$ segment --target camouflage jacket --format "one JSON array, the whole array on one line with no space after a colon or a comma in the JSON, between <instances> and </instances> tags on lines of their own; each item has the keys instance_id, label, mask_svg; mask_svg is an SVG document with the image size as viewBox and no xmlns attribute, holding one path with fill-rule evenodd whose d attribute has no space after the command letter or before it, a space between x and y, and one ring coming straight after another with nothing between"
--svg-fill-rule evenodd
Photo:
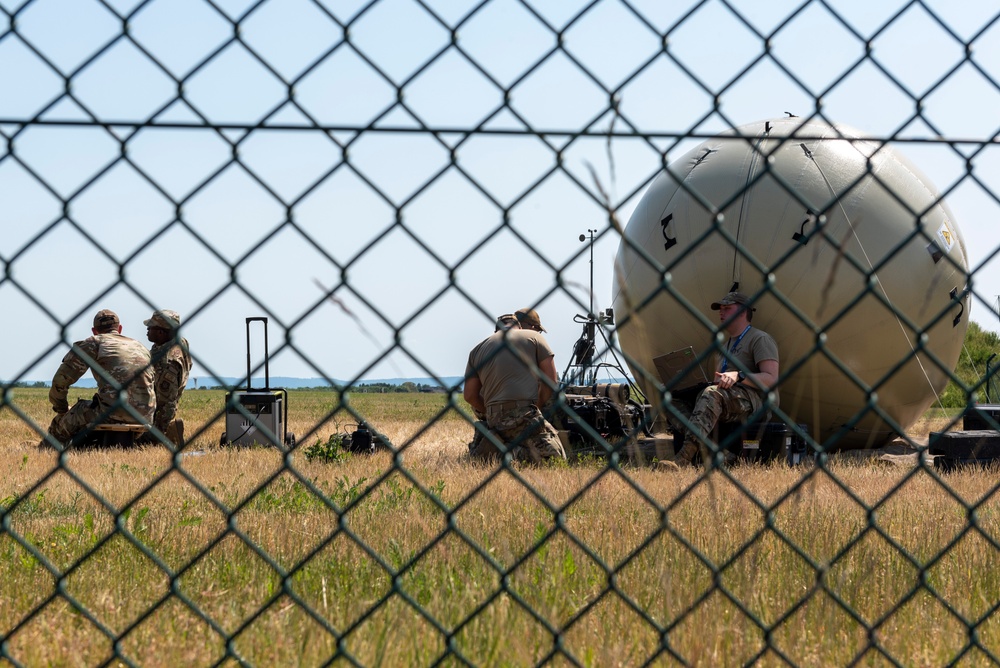
<instances>
[{"instance_id":1,"label":"camouflage jacket","mask_svg":"<svg viewBox=\"0 0 1000 668\"><path fill-rule=\"evenodd\" d=\"M187 340L182 338L179 344L172 342L154 345L150 351L153 363L156 404L154 425L163 432L176 415L178 404L187 382L192 363Z\"/></svg>"},{"instance_id":2,"label":"camouflage jacket","mask_svg":"<svg viewBox=\"0 0 1000 668\"><path fill-rule=\"evenodd\" d=\"M99 386L95 398L100 410L110 410L118 404L119 388L125 389L128 404L147 422L152 420L155 408L155 398L150 354L141 343L116 332L98 334L73 344L73 348L64 358L53 379L49 396L50 402L57 413L65 413L68 409L68 388L90 369ZM108 421L135 423L137 419L121 406L110 413Z\"/></svg>"}]
</instances>

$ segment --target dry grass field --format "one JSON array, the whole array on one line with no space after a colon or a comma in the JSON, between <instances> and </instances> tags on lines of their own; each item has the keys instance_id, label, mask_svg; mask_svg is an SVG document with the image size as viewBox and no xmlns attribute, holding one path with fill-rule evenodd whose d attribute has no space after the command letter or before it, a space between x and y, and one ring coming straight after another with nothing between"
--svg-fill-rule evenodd
<instances>
[{"instance_id":1,"label":"dry grass field","mask_svg":"<svg viewBox=\"0 0 1000 668\"><path fill-rule=\"evenodd\" d=\"M0 419L0 665L374 665L593 666L678 665L982 665L1000 653L1000 508L996 471L963 471L940 477L925 469L863 461L833 461L825 467L743 466L724 472L661 472L649 467L611 467L599 460L537 468L492 469L462 457L471 429L443 395L350 395L349 404L400 450L331 463L305 457L304 449L353 423L331 392L290 392L290 427L299 437L295 451L220 448L222 392L186 392L181 409L191 441L181 454L159 447L60 454L34 447L38 439L20 415L45 426L49 418L44 389L11 391ZM929 414L915 434L939 428L948 417Z\"/></svg>"}]
</instances>

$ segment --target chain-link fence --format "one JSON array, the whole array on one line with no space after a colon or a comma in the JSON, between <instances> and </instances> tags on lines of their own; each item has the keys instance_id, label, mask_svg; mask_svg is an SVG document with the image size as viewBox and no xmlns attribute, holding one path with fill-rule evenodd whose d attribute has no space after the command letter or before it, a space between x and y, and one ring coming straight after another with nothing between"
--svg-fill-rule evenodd
<instances>
[{"instance_id":1,"label":"chain-link fence","mask_svg":"<svg viewBox=\"0 0 1000 668\"><path fill-rule=\"evenodd\" d=\"M996 234L1000 76L1000 13L987 2L589 2L378 0L360 4L319 0L0 0L0 239L5 463L0 499L0 664L581 665L981 665L1000 658L997 503L991 437L997 414L983 410L969 467L935 467L933 434L962 430L962 413L977 400L995 401ZM42 389L99 308L120 312L127 335L154 309L177 309L195 364L180 410L187 444L97 451L36 447L52 414ZM522 307L540 311L565 381L548 411L575 463L529 466L508 457L483 465L467 456L477 420L461 396L467 351L493 329L495 316ZM665 414L685 428L696 426L670 403L680 394L668 357L692 345L680 375L728 354L710 303L732 290L747 293L782 352L777 388L752 412L762 431L723 425L708 443L703 467L673 472L651 465L675 451ZM344 454L344 423L385 447L371 457ZM226 447L266 412L262 430L276 448ZM444 393L370 394L365 380L446 388ZM270 354L251 349L249 317L269 320ZM240 388L265 375L262 401L240 401ZM727 458L770 449L777 460L761 465ZM280 392L296 378L322 390Z\"/></svg>"}]
</instances>

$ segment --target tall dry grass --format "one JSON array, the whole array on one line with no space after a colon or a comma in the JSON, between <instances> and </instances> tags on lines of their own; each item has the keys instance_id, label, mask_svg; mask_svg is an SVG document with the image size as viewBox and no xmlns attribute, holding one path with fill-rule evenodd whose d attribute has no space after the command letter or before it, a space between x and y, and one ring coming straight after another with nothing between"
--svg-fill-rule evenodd
<instances>
[{"instance_id":1,"label":"tall dry grass","mask_svg":"<svg viewBox=\"0 0 1000 668\"><path fill-rule=\"evenodd\" d=\"M361 415L402 450L333 464L305 460L303 447L345 426L332 393L290 393L291 428L307 437L288 455L269 449L220 449L213 414L223 404L222 394L200 391L186 394L181 413L199 435L184 455L161 448L57 454L28 446L34 437L8 407L0 411L0 505L5 511L0 539L0 631L7 656L24 665L97 665L115 655L141 665L213 664L230 653L254 665L322 665L341 651L363 665L453 665L536 665L554 654L553 665L786 665L886 665L891 659L904 665L977 664L1000 652L1000 631L993 608L1000 603L1000 515L994 472L968 471L941 477L922 469L847 462L819 468L745 467L705 475L697 470L674 473L588 461L573 466L497 469L474 464L461 456L471 431L455 412L427 426L447 400L419 395L350 396ZM45 399L17 390L13 402L41 422ZM971 626L981 648L968 649Z\"/></svg>"}]
</instances>

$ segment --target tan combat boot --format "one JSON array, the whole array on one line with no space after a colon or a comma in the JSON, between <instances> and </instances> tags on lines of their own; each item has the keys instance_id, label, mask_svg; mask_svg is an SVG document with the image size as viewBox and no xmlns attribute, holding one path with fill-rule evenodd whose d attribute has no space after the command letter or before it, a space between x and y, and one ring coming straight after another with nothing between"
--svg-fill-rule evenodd
<instances>
[{"instance_id":1,"label":"tan combat boot","mask_svg":"<svg viewBox=\"0 0 1000 668\"><path fill-rule=\"evenodd\" d=\"M692 462L695 455L699 453L698 445L694 441L685 440L682 447L671 459L658 461L658 467L662 470L668 470L675 471L692 466Z\"/></svg>"},{"instance_id":2,"label":"tan combat boot","mask_svg":"<svg viewBox=\"0 0 1000 668\"><path fill-rule=\"evenodd\" d=\"M183 440L184 424L182 419L176 419L169 423L164 434L177 448L182 448L184 444Z\"/></svg>"}]
</instances>

